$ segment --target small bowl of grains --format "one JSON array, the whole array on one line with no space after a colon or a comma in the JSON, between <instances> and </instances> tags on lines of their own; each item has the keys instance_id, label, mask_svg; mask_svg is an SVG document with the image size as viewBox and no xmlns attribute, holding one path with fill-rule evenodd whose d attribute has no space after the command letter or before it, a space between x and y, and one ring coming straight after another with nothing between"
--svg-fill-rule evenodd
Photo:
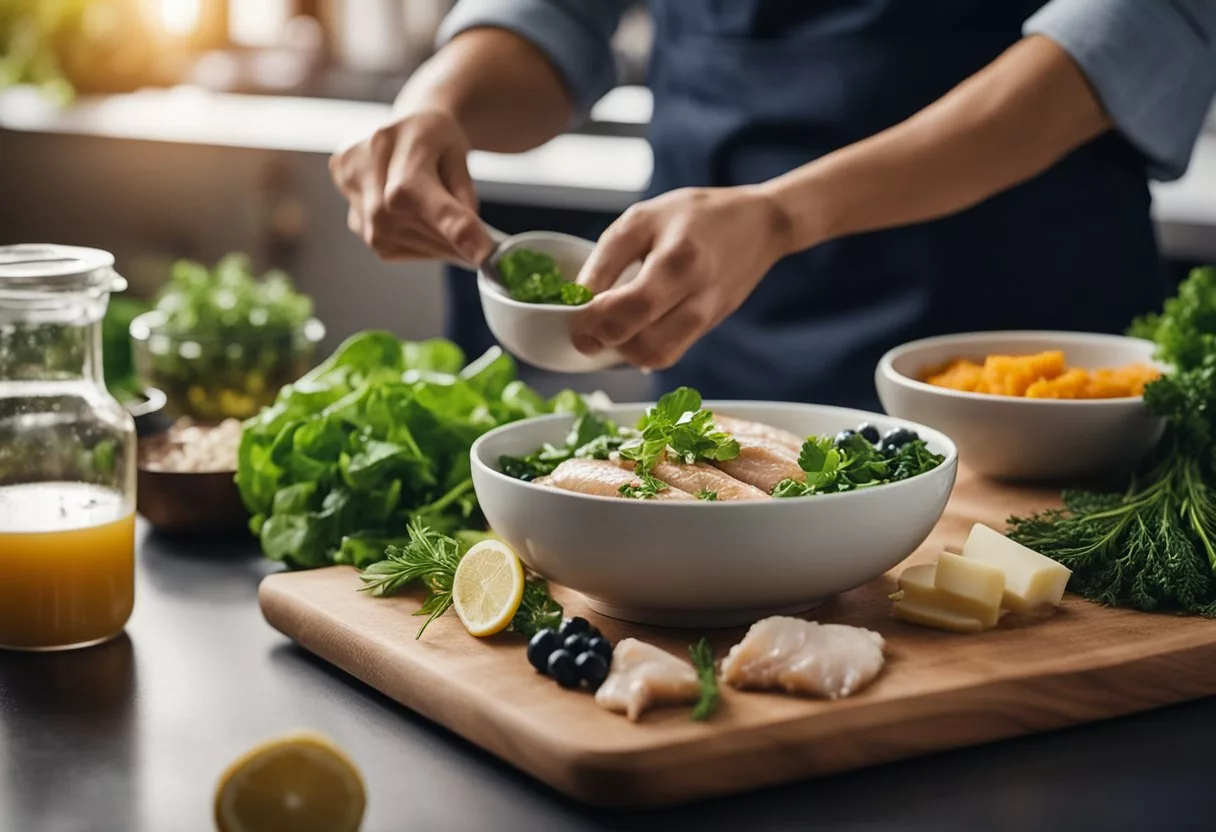
<instances>
[{"instance_id":1,"label":"small bowl of grains","mask_svg":"<svg viewBox=\"0 0 1216 832\"><path fill-rule=\"evenodd\" d=\"M139 441L137 499L138 511L152 526L162 532L200 534L228 534L248 527L249 514L241 499L235 480L242 423L232 418L215 425L197 424L182 418L164 432L143 438Z\"/></svg>"}]
</instances>

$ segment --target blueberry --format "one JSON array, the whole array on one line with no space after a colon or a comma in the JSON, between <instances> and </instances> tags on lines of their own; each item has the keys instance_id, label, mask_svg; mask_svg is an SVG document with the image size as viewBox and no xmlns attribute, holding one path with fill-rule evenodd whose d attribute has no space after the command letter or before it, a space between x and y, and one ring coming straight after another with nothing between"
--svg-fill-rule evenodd
<instances>
[{"instance_id":1,"label":"blueberry","mask_svg":"<svg viewBox=\"0 0 1216 832\"><path fill-rule=\"evenodd\" d=\"M609 669L608 663L599 655L593 652L587 651L579 655L575 661L575 665L579 677L586 682L592 690L597 689L607 677Z\"/></svg>"},{"instance_id":2,"label":"blueberry","mask_svg":"<svg viewBox=\"0 0 1216 832\"><path fill-rule=\"evenodd\" d=\"M590 624L585 618L579 617L564 619L557 633L564 640L573 634L585 634L589 632L590 628Z\"/></svg>"},{"instance_id":3,"label":"blueberry","mask_svg":"<svg viewBox=\"0 0 1216 832\"><path fill-rule=\"evenodd\" d=\"M529 662L538 672L546 673L549 659L551 655L560 646L560 640L557 632L552 629L542 629L531 638L527 647L527 657Z\"/></svg>"},{"instance_id":4,"label":"blueberry","mask_svg":"<svg viewBox=\"0 0 1216 832\"><path fill-rule=\"evenodd\" d=\"M585 634L577 633L567 637L562 643L561 647L575 655L577 655L589 649L589 640Z\"/></svg>"},{"instance_id":5,"label":"blueberry","mask_svg":"<svg viewBox=\"0 0 1216 832\"><path fill-rule=\"evenodd\" d=\"M880 433L876 427L868 423L864 423L858 427L857 432L859 434L872 444L877 445L880 441Z\"/></svg>"},{"instance_id":6,"label":"blueberry","mask_svg":"<svg viewBox=\"0 0 1216 832\"><path fill-rule=\"evenodd\" d=\"M909 443L918 439L918 435L914 432L905 428L896 428L887 432L882 438L882 445L884 448L896 450Z\"/></svg>"},{"instance_id":7,"label":"blueberry","mask_svg":"<svg viewBox=\"0 0 1216 832\"><path fill-rule=\"evenodd\" d=\"M588 650L599 655L607 661L611 660L613 652L613 646L608 640L602 637L598 637L590 640L588 646Z\"/></svg>"},{"instance_id":8,"label":"blueberry","mask_svg":"<svg viewBox=\"0 0 1216 832\"><path fill-rule=\"evenodd\" d=\"M577 687L580 681L579 671L575 663L575 657L569 651L562 649L557 649L549 657L547 665L547 673L563 688L572 688Z\"/></svg>"},{"instance_id":9,"label":"blueberry","mask_svg":"<svg viewBox=\"0 0 1216 832\"><path fill-rule=\"evenodd\" d=\"M601 631L596 627L592 625L589 628L586 634L588 641L603 637Z\"/></svg>"}]
</instances>

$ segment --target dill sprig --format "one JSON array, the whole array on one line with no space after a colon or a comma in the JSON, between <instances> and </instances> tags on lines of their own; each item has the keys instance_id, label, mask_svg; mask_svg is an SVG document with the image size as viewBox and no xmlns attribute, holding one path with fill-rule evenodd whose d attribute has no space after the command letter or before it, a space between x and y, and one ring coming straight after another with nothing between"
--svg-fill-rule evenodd
<instances>
[{"instance_id":1,"label":"dill sprig","mask_svg":"<svg viewBox=\"0 0 1216 832\"><path fill-rule=\"evenodd\" d=\"M713 651L707 639L703 638L689 649L690 657L697 674L700 687L700 697L693 709L691 716L693 720L702 721L708 719L716 709L719 701L719 690L717 681Z\"/></svg>"}]
</instances>

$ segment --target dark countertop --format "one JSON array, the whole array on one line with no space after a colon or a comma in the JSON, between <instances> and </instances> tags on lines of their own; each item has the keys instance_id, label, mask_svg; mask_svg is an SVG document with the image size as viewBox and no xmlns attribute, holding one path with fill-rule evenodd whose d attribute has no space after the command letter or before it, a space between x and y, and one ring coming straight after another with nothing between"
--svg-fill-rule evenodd
<instances>
[{"instance_id":1,"label":"dark countertop","mask_svg":"<svg viewBox=\"0 0 1216 832\"><path fill-rule=\"evenodd\" d=\"M141 529L136 610L124 638L76 653L36 655L0 653L0 830L7 832L182 832L211 829L211 799L217 775L239 753L262 739L302 726L324 731L344 746L361 766L369 787L369 808L363 832L388 830L747 829L921 829L946 830L1211 829L1212 748L1216 747L1216 699L1091 726L894 764L803 784L661 812L622 814L583 809L298 649L263 622L256 603L257 582L276 566L258 557L251 540L205 543L162 538Z\"/></svg>"}]
</instances>

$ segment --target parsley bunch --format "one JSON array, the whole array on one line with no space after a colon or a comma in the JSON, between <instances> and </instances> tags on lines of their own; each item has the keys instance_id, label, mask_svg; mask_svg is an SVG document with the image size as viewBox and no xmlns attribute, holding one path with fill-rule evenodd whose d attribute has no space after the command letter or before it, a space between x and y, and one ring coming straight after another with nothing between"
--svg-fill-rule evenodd
<instances>
[{"instance_id":1,"label":"parsley bunch","mask_svg":"<svg viewBox=\"0 0 1216 832\"><path fill-rule=\"evenodd\" d=\"M620 449L621 457L637 462L636 469L639 474L647 473L666 456L688 465L701 460L729 460L738 456L740 449L738 441L714 424L712 412L702 409L702 399L699 391L686 387L681 387L662 396L655 405L649 408L638 424L639 436L624 444Z\"/></svg>"}]
</instances>

